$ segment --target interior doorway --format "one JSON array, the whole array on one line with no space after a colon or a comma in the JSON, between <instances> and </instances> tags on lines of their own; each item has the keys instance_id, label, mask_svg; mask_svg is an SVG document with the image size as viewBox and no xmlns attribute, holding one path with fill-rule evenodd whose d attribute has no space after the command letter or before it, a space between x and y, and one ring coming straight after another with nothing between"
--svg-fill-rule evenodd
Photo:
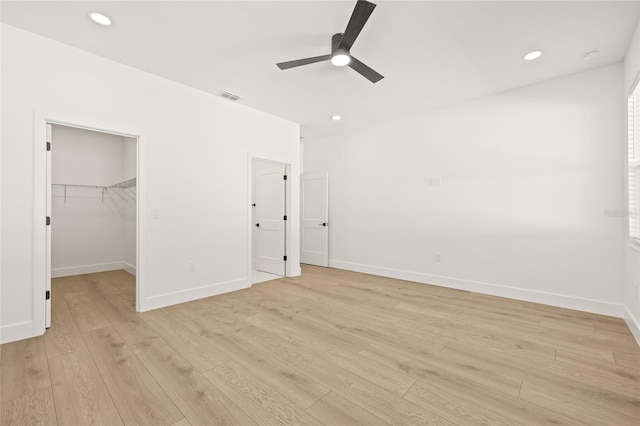
<instances>
[{"instance_id":1,"label":"interior doorway","mask_svg":"<svg viewBox=\"0 0 640 426\"><path fill-rule=\"evenodd\" d=\"M252 210L252 257L251 280L252 284L282 277L286 275L287 250L286 240L287 228L287 176L288 165L276 162L257 159L252 159L252 198L251 202Z\"/></svg>"},{"instance_id":2,"label":"interior doorway","mask_svg":"<svg viewBox=\"0 0 640 426\"><path fill-rule=\"evenodd\" d=\"M47 122L47 186L46 279L47 300L45 306L45 327L51 325L51 289L51 279L84 274L119 270L123 269L135 277L137 308L139 291L137 275L138 255L138 140L136 136L91 129L73 125Z\"/></svg>"}]
</instances>

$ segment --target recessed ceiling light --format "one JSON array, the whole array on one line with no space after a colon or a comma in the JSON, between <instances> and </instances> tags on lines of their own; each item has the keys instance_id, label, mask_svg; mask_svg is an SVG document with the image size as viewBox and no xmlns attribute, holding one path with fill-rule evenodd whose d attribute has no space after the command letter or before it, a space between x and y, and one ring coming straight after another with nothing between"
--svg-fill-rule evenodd
<instances>
[{"instance_id":1,"label":"recessed ceiling light","mask_svg":"<svg viewBox=\"0 0 640 426\"><path fill-rule=\"evenodd\" d=\"M587 52L583 56L583 58L587 59L591 59L594 58L599 55L600 51L596 50L595 50Z\"/></svg>"},{"instance_id":2,"label":"recessed ceiling light","mask_svg":"<svg viewBox=\"0 0 640 426\"><path fill-rule=\"evenodd\" d=\"M341 116L339 115L334 115L330 118L332 118L332 120L337 121L341 120Z\"/></svg>"},{"instance_id":3,"label":"recessed ceiling light","mask_svg":"<svg viewBox=\"0 0 640 426\"><path fill-rule=\"evenodd\" d=\"M523 59L527 61L535 60L541 56L543 52L539 50L535 50L528 53L523 56Z\"/></svg>"},{"instance_id":4,"label":"recessed ceiling light","mask_svg":"<svg viewBox=\"0 0 640 426\"><path fill-rule=\"evenodd\" d=\"M98 12L89 12L88 15L89 19L98 24L104 26L110 26L112 22L110 18L103 14Z\"/></svg>"}]
</instances>

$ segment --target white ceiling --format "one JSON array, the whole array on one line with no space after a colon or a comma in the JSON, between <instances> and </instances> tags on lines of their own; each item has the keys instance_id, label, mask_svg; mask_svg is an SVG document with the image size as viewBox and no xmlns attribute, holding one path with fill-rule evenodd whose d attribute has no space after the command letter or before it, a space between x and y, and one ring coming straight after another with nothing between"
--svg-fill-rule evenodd
<instances>
[{"instance_id":1,"label":"white ceiling","mask_svg":"<svg viewBox=\"0 0 640 426\"><path fill-rule=\"evenodd\" d=\"M566 2L456 1L373 1L378 5L350 53L386 77L375 85L347 67L337 68L326 62L280 71L275 63L330 53L331 34L344 31L355 4L351 1L128 1L124 2L78 1L3 1L1 15L3 22L202 90L216 95L228 91L241 96L240 103L301 123L304 137L327 136L419 113L425 110L621 61L638 21L639 1ZM97 26L86 17L89 10L101 11L113 19L114 25L107 28ZM526 62L520 58L532 49L543 49L544 55L538 61ZM595 59L584 59L583 54L597 49L600 53ZM337 113L344 118L337 123L330 119Z\"/></svg>"}]
</instances>

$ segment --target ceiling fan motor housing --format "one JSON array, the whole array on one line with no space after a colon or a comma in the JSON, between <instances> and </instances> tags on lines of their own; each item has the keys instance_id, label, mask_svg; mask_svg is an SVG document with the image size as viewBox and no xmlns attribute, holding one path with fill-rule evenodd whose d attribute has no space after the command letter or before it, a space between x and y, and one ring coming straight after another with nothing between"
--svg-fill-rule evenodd
<instances>
[{"instance_id":1,"label":"ceiling fan motor housing","mask_svg":"<svg viewBox=\"0 0 640 426\"><path fill-rule=\"evenodd\" d=\"M331 51L332 56L336 54L338 50L338 48L343 36L343 33L337 33L332 36ZM343 49L339 49L344 52L345 50ZM347 55L350 52L346 51Z\"/></svg>"}]
</instances>

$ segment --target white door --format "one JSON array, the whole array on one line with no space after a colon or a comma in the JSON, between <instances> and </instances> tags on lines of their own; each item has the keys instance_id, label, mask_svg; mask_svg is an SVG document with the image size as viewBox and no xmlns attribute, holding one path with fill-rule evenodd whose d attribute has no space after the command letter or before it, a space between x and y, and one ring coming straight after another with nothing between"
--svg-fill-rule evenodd
<instances>
[{"instance_id":1,"label":"white door","mask_svg":"<svg viewBox=\"0 0 640 426\"><path fill-rule=\"evenodd\" d=\"M45 308L45 327L48 328L51 326L51 209L51 190L51 170L52 166L51 164L52 130L52 124L48 123L46 125L46 147L47 151L46 160L46 215L47 219L46 234L46 249L45 280L46 293Z\"/></svg>"},{"instance_id":2,"label":"white door","mask_svg":"<svg viewBox=\"0 0 640 426\"><path fill-rule=\"evenodd\" d=\"M255 161L254 165L255 181L255 203L256 221L254 225L257 229L256 253L257 269L260 271L285 276L285 218L286 212L285 207L286 197L285 180L286 170L284 165L266 162Z\"/></svg>"},{"instance_id":3,"label":"white door","mask_svg":"<svg viewBox=\"0 0 640 426\"><path fill-rule=\"evenodd\" d=\"M302 191L302 234L301 261L302 263L328 267L328 173L317 173L315 174L303 174L301 183Z\"/></svg>"}]
</instances>

